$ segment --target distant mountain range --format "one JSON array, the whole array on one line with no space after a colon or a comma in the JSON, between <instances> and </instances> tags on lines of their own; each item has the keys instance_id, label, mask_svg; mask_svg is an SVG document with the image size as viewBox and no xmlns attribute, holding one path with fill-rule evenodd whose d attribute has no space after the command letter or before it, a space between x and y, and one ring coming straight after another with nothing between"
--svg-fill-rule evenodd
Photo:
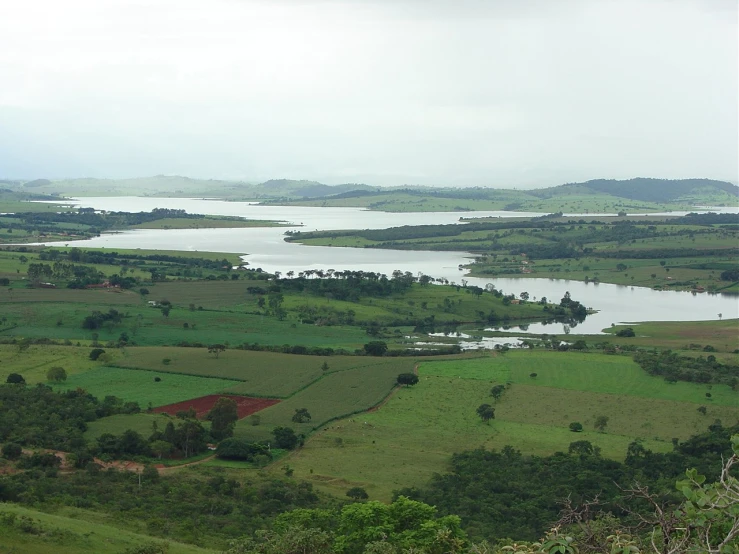
<instances>
[{"instance_id":1,"label":"distant mountain range","mask_svg":"<svg viewBox=\"0 0 739 554\"><path fill-rule=\"evenodd\" d=\"M401 194L422 197L496 200L513 194L518 199L554 199L562 197L610 196L620 199L656 203L695 203L703 200L722 201L735 204L739 198L739 187L729 182L706 179L670 179L637 178L626 180L612 180L600 179L540 189L518 190L479 187L465 188L408 186L404 187L381 187L352 183L337 185L327 185L320 182L305 180L275 179L256 184L240 181L193 179L185 177L160 175L152 177L128 179L104 179L86 178L59 180L37 179L30 181L0 180L4 188L20 193L67 196L177 196L210 197L236 200L289 201L344 200L344 206L353 199L372 197L384 197Z\"/></svg>"}]
</instances>

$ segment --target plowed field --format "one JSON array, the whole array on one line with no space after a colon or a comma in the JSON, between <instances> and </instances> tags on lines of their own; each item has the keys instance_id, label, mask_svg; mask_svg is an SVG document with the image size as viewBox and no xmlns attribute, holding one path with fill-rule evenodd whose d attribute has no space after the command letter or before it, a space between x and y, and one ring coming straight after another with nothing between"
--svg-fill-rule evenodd
<instances>
[{"instance_id":1,"label":"plowed field","mask_svg":"<svg viewBox=\"0 0 739 554\"><path fill-rule=\"evenodd\" d=\"M228 398L232 399L236 402L239 419L246 417L259 411L278 403L278 399L248 397L232 395L209 395L154 408L152 412L159 413L165 413L173 415L180 411L187 411L191 407L195 409L198 418L203 419L219 398Z\"/></svg>"}]
</instances>

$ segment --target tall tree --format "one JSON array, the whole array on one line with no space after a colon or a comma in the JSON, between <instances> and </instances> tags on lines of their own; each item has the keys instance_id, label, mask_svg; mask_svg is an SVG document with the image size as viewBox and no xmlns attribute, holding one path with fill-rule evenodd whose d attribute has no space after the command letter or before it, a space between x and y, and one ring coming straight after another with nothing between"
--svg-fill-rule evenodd
<instances>
[{"instance_id":1,"label":"tall tree","mask_svg":"<svg viewBox=\"0 0 739 554\"><path fill-rule=\"evenodd\" d=\"M211 434L214 439L218 441L232 436L234 426L238 418L238 410L236 402L230 398L221 397L217 401L207 415L206 419L211 421Z\"/></svg>"}]
</instances>

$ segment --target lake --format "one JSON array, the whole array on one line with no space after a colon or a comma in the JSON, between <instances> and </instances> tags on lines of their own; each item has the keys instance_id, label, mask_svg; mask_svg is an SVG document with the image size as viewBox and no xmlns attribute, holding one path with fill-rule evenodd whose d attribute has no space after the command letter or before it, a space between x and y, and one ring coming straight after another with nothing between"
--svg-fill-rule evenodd
<instances>
[{"instance_id":1,"label":"lake","mask_svg":"<svg viewBox=\"0 0 739 554\"><path fill-rule=\"evenodd\" d=\"M289 223L289 227L168 230L138 230L107 234L87 240L73 242L78 247L131 248L244 253L243 259L253 268L259 267L268 272L297 272L310 269L360 270L390 274L395 270L424 274L458 283L464 278L469 284L483 287L490 282L498 289L517 295L526 290L532 298L559 301L567 290L574 299L598 311L576 327L572 332L596 334L613 323L637 323L641 321L687 321L710 320L739 317L739 298L735 295L652 290L647 288L543 278L469 278L458 266L469 263L472 254L462 252L410 251L312 246L284 242L284 233L288 230L378 229L406 225L459 223L460 217L530 217L544 214L500 211L478 212L389 213L353 208L282 206L264 206L252 203L200 199L136 197L75 198L72 204L100 210L138 212L160 208L183 209L190 213L236 216L260 220L277 220ZM528 333L562 333L562 325L529 325ZM566 214L586 218L589 214ZM721 211L736 212L735 208ZM679 216L686 212L672 212Z\"/></svg>"}]
</instances>

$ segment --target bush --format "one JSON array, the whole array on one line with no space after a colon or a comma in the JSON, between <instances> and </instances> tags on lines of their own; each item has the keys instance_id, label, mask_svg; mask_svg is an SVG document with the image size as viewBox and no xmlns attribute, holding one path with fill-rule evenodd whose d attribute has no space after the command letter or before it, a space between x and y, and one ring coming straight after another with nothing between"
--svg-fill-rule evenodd
<instances>
[{"instance_id":1,"label":"bush","mask_svg":"<svg viewBox=\"0 0 739 554\"><path fill-rule=\"evenodd\" d=\"M99 359L101 355L105 353L105 350L100 348L95 348L90 352L89 357L91 360L96 361Z\"/></svg>"},{"instance_id":2,"label":"bush","mask_svg":"<svg viewBox=\"0 0 739 554\"><path fill-rule=\"evenodd\" d=\"M575 432L580 432L584 429L583 428L582 424L578 422L572 422L569 426L570 431Z\"/></svg>"},{"instance_id":3,"label":"bush","mask_svg":"<svg viewBox=\"0 0 739 554\"><path fill-rule=\"evenodd\" d=\"M633 329L631 328L626 328L621 330L616 333L616 336L621 337L635 337L636 335Z\"/></svg>"}]
</instances>

